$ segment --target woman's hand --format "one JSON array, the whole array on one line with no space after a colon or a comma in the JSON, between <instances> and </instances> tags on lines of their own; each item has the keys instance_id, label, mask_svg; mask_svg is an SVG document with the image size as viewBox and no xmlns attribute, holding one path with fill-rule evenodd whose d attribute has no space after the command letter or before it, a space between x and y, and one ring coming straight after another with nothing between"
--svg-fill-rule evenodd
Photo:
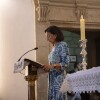
<instances>
[{"instance_id":1,"label":"woman's hand","mask_svg":"<svg viewBox=\"0 0 100 100\"><path fill-rule=\"evenodd\" d=\"M42 66L45 71L49 71L52 67L51 65L42 65Z\"/></svg>"},{"instance_id":2,"label":"woman's hand","mask_svg":"<svg viewBox=\"0 0 100 100\"><path fill-rule=\"evenodd\" d=\"M42 65L42 66L45 71L49 71L50 69L54 68L58 70L62 69L61 68L61 65L59 64L55 64L51 65Z\"/></svg>"},{"instance_id":3,"label":"woman's hand","mask_svg":"<svg viewBox=\"0 0 100 100\"><path fill-rule=\"evenodd\" d=\"M61 69L61 65L59 64L55 64L53 65L55 69L60 70Z\"/></svg>"}]
</instances>

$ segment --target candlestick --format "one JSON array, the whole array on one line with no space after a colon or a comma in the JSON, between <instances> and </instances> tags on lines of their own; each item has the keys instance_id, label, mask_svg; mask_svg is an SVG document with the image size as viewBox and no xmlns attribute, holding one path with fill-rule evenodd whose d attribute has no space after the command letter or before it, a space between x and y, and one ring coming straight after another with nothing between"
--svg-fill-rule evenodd
<instances>
[{"instance_id":1,"label":"candlestick","mask_svg":"<svg viewBox=\"0 0 100 100\"><path fill-rule=\"evenodd\" d=\"M82 50L80 54L82 55L82 61L81 65L83 70L84 70L88 69L86 68L87 64L86 59L87 52L86 51L86 44L87 40L85 38L84 40L80 40L80 44L81 42L80 47L82 47Z\"/></svg>"},{"instance_id":2,"label":"candlestick","mask_svg":"<svg viewBox=\"0 0 100 100\"><path fill-rule=\"evenodd\" d=\"M81 37L81 40L85 40L85 18L84 20L83 15L81 15L80 24Z\"/></svg>"}]
</instances>

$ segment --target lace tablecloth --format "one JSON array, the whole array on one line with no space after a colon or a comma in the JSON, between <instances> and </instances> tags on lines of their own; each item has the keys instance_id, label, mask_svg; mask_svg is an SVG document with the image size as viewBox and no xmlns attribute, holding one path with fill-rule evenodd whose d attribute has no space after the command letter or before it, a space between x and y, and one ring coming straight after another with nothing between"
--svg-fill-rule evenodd
<instances>
[{"instance_id":1,"label":"lace tablecloth","mask_svg":"<svg viewBox=\"0 0 100 100\"><path fill-rule=\"evenodd\" d=\"M79 71L75 73L71 74L67 74L65 79L62 85L60 90L62 93L67 92L77 92L75 93L80 92L78 93L84 92L82 93L87 92L88 94L88 92L92 93L90 92L95 92L96 91L100 92L100 67L93 67L93 68L83 71Z\"/></svg>"}]
</instances>

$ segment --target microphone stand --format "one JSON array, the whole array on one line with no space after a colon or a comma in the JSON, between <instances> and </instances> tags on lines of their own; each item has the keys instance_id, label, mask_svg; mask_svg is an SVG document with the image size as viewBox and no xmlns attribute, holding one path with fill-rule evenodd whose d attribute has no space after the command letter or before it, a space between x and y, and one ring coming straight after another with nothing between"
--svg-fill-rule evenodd
<instances>
[{"instance_id":1,"label":"microphone stand","mask_svg":"<svg viewBox=\"0 0 100 100\"><path fill-rule=\"evenodd\" d=\"M35 48L30 50L26 52L19 58L17 62L19 62L23 56L27 54L27 53L31 51L36 50L39 48L37 47Z\"/></svg>"}]
</instances>

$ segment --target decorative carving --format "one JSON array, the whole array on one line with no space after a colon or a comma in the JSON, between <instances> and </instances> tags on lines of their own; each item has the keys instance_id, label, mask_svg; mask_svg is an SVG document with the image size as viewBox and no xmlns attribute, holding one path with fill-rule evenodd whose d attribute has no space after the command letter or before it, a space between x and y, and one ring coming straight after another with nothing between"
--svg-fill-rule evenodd
<instances>
[{"instance_id":1,"label":"decorative carving","mask_svg":"<svg viewBox=\"0 0 100 100\"><path fill-rule=\"evenodd\" d=\"M41 21L47 21L48 20L48 16L49 12L50 11L48 6L46 5L40 5L42 6L38 6L36 9L36 10L38 14L38 20Z\"/></svg>"},{"instance_id":2,"label":"decorative carving","mask_svg":"<svg viewBox=\"0 0 100 100\"><path fill-rule=\"evenodd\" d=\"M77 8L75 13L76 13L77 18L80 19L81 15L85 16L83 17L86 18L87 12L87 11L85 7L80 7L78 8Z\"/></svg>"},{"instance_id":3,"label":"decorative carving","mask_svg":"<svg viewBox=\"0 0 100 100\"><path fill-rule=\"evenodd\" d=\"M37 78L37 76L33 75L35 76L30 76L32 75L28 76L30 75L26 76L25 75L25 80L28 81L28 85L30 86L34 86L35 85L35 81Z\"/></svg>"},{"instance_id":4,"label":"decorative carving","mask_svg":"<svg viewBox=\"0 0 100 100\"><path fill-rule=\"evenodd\" d=\"M75 1L75 12L74 12L77 17L77 19L81 19L80 18L82 14L85 19L87 16L87 5L85 4L78 4L76 0Z\"/></svg>"}]
</instances>

